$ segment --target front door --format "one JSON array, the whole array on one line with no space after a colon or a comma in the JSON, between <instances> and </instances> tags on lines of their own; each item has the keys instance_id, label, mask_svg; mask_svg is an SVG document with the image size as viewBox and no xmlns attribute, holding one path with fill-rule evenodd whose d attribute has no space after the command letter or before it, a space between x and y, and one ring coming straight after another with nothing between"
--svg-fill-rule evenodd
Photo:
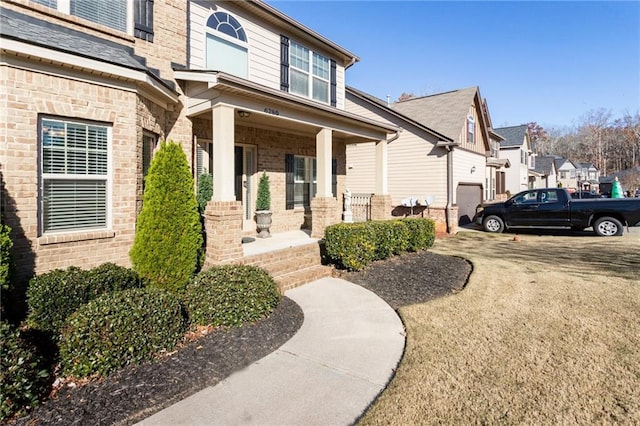
<instances>
[{"instance_id":1,"label":"front door","mask_svg":"<svg viewBox=\"0 0 640 426\"><path fill-rule=\"evenodd\" d=\"M254 206L256 194L256 147L252 145L235 145L235 190L236 200L242 202L243 212L243 231L255 231L256 227L254 219Z\"/></svg>"}]
</instances>

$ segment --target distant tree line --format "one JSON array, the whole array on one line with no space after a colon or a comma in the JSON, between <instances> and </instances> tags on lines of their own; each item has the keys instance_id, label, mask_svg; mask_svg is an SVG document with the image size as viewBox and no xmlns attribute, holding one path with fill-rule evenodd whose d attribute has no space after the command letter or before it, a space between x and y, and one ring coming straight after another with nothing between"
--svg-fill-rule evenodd
<instances>
[{"instance_id":1,"label":"distant tree line","mask_svg":"<svg viewBox=\"0 0 640 426\"><path fill-rule=\"evenodd\" d=\"M568 158L575 162L592 163L599 169L602 176L607 176L625 170L640 166L640 113L626 114L619 118L612 118L611 113L603 109L593 110L582 116L578 124L572 128L546 130L534 122L529 124L535 144L534 148L537 155L555 155Z\"/></svg>"}]
</instances>

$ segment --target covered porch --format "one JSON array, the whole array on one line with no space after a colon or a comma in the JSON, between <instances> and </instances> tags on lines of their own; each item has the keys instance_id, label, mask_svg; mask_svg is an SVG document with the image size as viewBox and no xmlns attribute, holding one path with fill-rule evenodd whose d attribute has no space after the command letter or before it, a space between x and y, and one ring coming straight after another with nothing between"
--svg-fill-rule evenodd
<instances>
[{"instance_id":1,"label":"covered porch","mask_svg":"<svg viewBox=\"0 0 640 426\"><path fill-rule=\"evenodd\" d=\"M259 176L265 171L270 180L272 221L272 234L305 230L310 238L322 239L326 227L342 220L346 173L346 144L375 141L377 146L376 201L381 207L373 212L389 212L390 198L387 191L387 140L399 130L395 126L377 122L313 101L220 72L182 70L176 72L176 78L184 84L186 115L192 120L194 143L193 162L196 179L202 173L210 173L213 178L213 195L205 211L205 225L207 236L207 265L237 261L245 256L242 240L256 237L255 210L256 192Z\"/></svg>"}]
</instances>

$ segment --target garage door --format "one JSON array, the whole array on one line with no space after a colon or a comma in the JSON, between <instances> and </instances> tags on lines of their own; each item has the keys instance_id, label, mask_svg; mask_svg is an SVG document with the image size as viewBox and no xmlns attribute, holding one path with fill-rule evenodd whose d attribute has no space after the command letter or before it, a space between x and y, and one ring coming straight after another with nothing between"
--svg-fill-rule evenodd
<instances>
[{"instance_id":1,"label":"garage door","mask_svg":"<svg viewBox=\"0 0 640 426\"><path fill-rule=\"evenodd\" d=\"M458 225L465 225L471 223L475 214L476 208L482 201L482 186L475 184L459 184L456 193L456 198L458 209Z\"/></svg>"}]
</instances>

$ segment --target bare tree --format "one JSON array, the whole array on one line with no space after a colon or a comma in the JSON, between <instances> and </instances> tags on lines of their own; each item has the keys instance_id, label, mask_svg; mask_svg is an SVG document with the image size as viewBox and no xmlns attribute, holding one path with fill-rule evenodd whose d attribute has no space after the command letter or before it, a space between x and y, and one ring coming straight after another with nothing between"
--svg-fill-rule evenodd
<instances>
[{"instance_id":1,"label":"bare tree","mask_svg":"<svg viewBox=\"0 0 640 426\"><path fill-rule=\"evenodd\" d=\"M411 93L403 92L398 98L395 102L400 102L415 98L417 96L413 93Z\"/></svg>"}]
</instances>

